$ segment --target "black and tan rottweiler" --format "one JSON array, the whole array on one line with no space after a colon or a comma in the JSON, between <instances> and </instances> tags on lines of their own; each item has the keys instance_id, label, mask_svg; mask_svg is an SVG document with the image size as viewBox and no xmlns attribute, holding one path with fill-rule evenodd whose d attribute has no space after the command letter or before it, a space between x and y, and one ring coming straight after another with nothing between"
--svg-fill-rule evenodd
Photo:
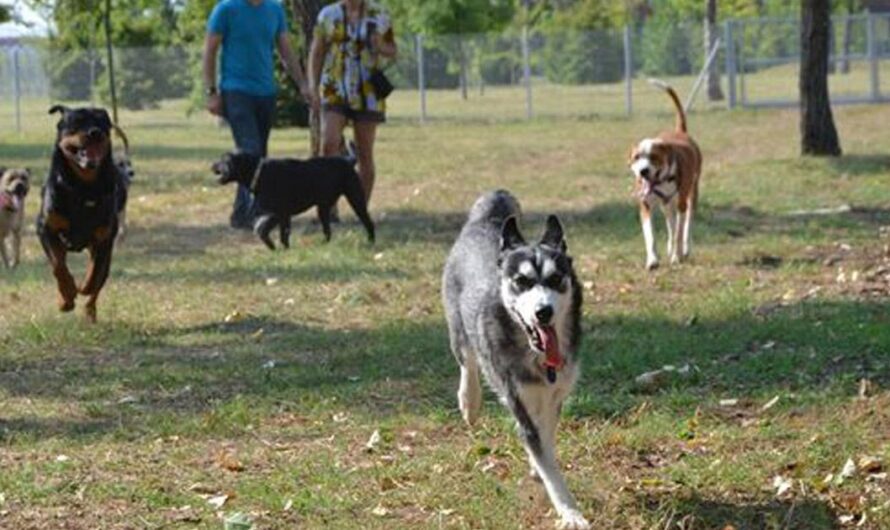
<instances>
[{"instance_id":1,"label":"black and tan rottweiler","mask_svg":"<svg viewBox=\"0 0 890 530\"><path fill-rule=\"evenodd\" d=\"M56 105L50 109L49 114L61 113L49 174L41 192L41 207L37 220L37 232L58 284L60 311L73 311L78 293L88 297L85 308L86 317L95 323L97 298L109 275L113 246L119 227L119 215L126 205L127 193L125 182L113 162L110 132L113 126L106 110L95 108L72 108ZM79 252L88 249L89 257L85 281L78 287L67 266L66 259L68 252Z\"/></svg>"}]
</instances>

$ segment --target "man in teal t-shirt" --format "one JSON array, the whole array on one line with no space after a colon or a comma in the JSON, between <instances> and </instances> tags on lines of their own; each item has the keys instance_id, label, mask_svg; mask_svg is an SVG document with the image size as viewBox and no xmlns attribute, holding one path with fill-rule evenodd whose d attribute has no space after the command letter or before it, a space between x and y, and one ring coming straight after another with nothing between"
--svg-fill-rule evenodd
<instances>
[{"instance_id":1,"label":"man in teal t-shirt","mask_svg":"<svg viewBox=\"0 0 890 530\"><path fill-rule=\"evenodd\" d=\"M277 91L274 72L274 51L276 47L286 68L308 102L311 96L305 75L290 45L284 9L278 0L222 0L214 7L207 24L203 65L207 110L215 115L224 117L230 125L236 146L239 150L266 157L269 134L274 119L275 101ZM236 228L252 228L253 212L251 195L247 187L239 185L230 222ZM220 82L217 86L216 64L220 47L222 51Z\"/></svg>"}]
</instances>

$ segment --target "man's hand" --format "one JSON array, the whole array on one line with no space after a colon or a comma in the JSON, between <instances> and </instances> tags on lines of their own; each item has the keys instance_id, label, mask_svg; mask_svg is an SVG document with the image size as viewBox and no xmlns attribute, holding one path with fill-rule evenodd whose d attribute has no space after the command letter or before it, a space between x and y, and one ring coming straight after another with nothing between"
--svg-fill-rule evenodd
<instances>
[{"instance_id":1,"label":"man's hand","mask_svg":"<svg viewBox=\"0 0 890 530\"><path fill-rule=\"evenodd\" d=\"M207 110L213 115L222 117L223 113L223 106L222 97L218 94L214 94L207 97L206 106Z\"/></svg>"}]
</instances>

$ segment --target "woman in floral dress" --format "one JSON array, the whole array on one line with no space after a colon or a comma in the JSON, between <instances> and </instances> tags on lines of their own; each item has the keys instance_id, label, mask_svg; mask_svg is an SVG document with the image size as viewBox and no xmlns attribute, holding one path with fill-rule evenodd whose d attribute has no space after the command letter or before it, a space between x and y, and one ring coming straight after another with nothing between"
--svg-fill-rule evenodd
<instances>
[{"instance_id":1,"label":"woman in floral dress","mask_svg":"<svg viewBox=\"0 0 890 530\"><path fill-rule=\"evenodd\" d=\"M364 0L341 0L322 9L317 20L309 59L310 89L313 95L312 107L321 112L322 134L322 151L324 156L335 156L340 152L343 133L346 124L352 121L358 154L359 173L367 198L370 199L375 177L373 152L377 125L385 121L385 101L375 93L374 85L370 81L372 74L381 67L382 59L393 59L397 52L389 16L378 4Z\"/></svg>"}]
</instances>

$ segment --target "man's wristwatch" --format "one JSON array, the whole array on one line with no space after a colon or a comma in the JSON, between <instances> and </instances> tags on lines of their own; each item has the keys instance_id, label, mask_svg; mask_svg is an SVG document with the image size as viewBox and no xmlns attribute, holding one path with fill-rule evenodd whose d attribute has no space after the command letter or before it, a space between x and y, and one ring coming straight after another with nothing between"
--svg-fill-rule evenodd
<instances>
[{"instance_id":1,"label":"man's wristwatch","mask_svg":"<svg viewBox=\"0 0 890 530\"><path fill-rule=\"evenodd\" d=\"M208 97L217 95L218 93L217 87L213 86L212 86L205 88L205 96L209 96Z\"/></svg>"}]
</instances>

